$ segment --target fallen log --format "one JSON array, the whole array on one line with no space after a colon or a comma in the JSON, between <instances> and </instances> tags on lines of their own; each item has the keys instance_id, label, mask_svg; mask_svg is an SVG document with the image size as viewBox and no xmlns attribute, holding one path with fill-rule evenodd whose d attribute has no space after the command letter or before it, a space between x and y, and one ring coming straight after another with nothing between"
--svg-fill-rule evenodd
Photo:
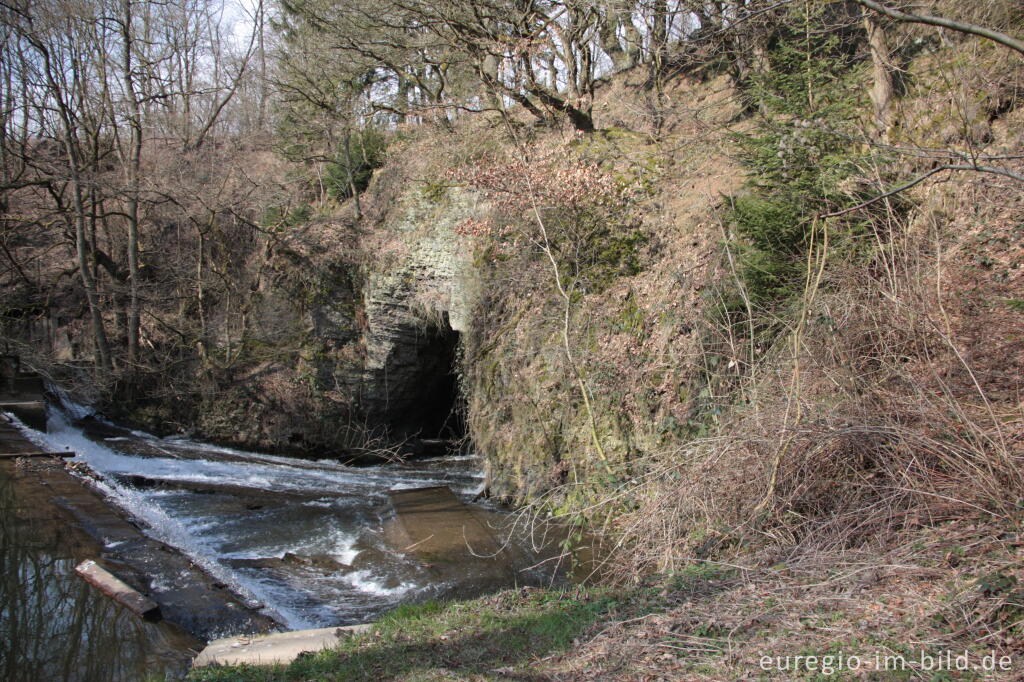
<instances>
[{"instance_id":1,"label":"fallen log","mask_svg":"<svg viewBox=\"0 0 1024 682\"><path fill-rule=\"evenodd\" d=\"M76 453L71 451L52 452L38 451L27 451L25 452L0 452L0 458L38 457L52 457L69 458L74 457Z\"/></svg>"},{"instance_id":2,"label":"fallen log","mask_svg":"<svg viewBox=\"0 0 1024 682\"><path fill-rule=\"evenodd\" d=\"M101 567L93 560L85 560L74 569L78 575L105 594L146 620L161 620L159 605L132 588Z\"/></svg>"}]
</instances>

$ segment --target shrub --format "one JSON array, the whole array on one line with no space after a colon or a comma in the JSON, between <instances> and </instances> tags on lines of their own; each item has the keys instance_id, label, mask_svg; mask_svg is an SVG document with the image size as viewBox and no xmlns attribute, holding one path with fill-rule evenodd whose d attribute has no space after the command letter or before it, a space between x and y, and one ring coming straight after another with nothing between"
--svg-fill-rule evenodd
<instances>
[{"instance_id":1,"label":"shrub","mask_svg":"<svg viewBox=\"0 0 1024 682\"><path fill-rule=\"evenodd\" d=\"M352 197L352 184L358 193L364 191L368 186L374 170L383 166L388 140L380 130L371 127L359 130L351 134L347 153L344 146L336 152L333 160L326 164L324 183L328 194L337 201Z\"/></svg>"},{"instance_id":2,"label":"shrub","mask_svg":"<svg viewBox=\"0 0 1024 682\"><path fill-rule=\"evenodd\" d=\"M854 203L855 198L847 189L865 159L848 134L863 105L856 58L849 43L829 27L825 16L801 14L791 25L780 28L767 70L751 79L748 95L764 115L751 131L735 136L743 164L751 171L746 193L733 198L728 218L736 233L735 249L739 254L739 268L751 299L759 303L777 302L793 296L799 285L811 228L817 215Z\"/></svg>"}]
</instances>

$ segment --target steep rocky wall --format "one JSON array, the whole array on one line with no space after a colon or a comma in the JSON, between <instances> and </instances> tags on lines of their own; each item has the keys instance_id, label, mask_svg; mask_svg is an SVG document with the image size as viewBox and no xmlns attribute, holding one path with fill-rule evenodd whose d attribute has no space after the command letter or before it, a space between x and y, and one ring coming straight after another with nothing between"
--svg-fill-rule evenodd
<instances>
[{"instance_id":1,"label":"steep rocky wall","mask_svg":"<svg viewBox=\"0 0 1024 682\"><path fill-rule=\"evenodd\" d=\"M594 431L612 464L654 451L702 426L695 422L699 390L692 388L703 312L702 288L715 277L719 265L708 216L716 210L721 193L733 189L742 176L734 164L707 152L704 124L692 123L674 134L689 144L683 149L662 146L626 129L613 129L586 139L565 138L556 131L537 132L536 147L550 150L551 186L557 188L579 163L596 164L607 179L639 186L638 223L615 225L583 267L609 274L601 289L574 292L568 322L573 361L565 356L562 335L566 314L547 259L538 248L530 215L499 208L501 199L471 184L478 158L498 166L519 154L497 131L463 131L456 139L415 139L378 172L366 196L367 232L359 243L362 262L363 361L356 400L369 424L387 425L398 436L409 435L426 422L422 407L449 400L448 387L437 383L438 376L456 369L470 439L485 459L490 490L496 497L525 500L561 483L607 470L595 448ZM473 222L500 225L506 237L474 233ZM588 414L572 364L584 375L593 415ZM723 97L719 82L701 86L703 97ZM628 274L617 269L624 259L638 266ZM725 118L735 112L726 104L713 114ZM460 356L445 355L457 339Z\"/></svg>"},{"instance_id":2,"label":"steep rocky wall","mask_svg":"<svg viewBox=\"0 0 1024 682\"><path fill-rule=\"evenodd\" d=\"M453 228L480 209L477 199L468 192L450 191L433 200L413 190L400 198L374 236L378 240L365 267L363 302L366 320L363 336L366 352L358 401L370 424L384 424L396 435L409 435L428 426L434 400L446 398L436 394L448 390L437 385L455 371L453 355L458 334L468 328L476 278L471 252Z\"/></svg>"},{"instance_id":3,"label":"steep rocky wall","mask_svg":"<svg viewBox=\"0 0 1024 682\"><path fill-rule=\"evenodd\" d=\"M280 351L281 357L248 365L221 380L214 399L207 401L197 418L199 431L208 437L264 449L337 453L349 449L387 445L411 437L460 436L459 419L450 414L457 398L456 368L459 333L467 330L476 280L471 250L465 248L453 227L480 209L476 197L467 192L453 191L429 198L414 189L378 200L387 203L374 228L344 255L322 252L345 227L331 224L319 237L296 247L261 293L256 319L276 321L257 331L261 342ZM385 193L371 187L370 200Z\"/></svg>"}]
</instances>

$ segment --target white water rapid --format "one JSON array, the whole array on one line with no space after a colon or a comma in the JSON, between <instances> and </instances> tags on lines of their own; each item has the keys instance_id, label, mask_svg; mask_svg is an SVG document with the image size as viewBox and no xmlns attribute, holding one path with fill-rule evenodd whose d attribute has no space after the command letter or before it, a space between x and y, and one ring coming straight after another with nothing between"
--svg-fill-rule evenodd
<instances>
[{"instance_id":1,"label":"white water rapid","mask_svg":"<svg viewBox=\"0 0 1024 682\"><path fill-rule=\"evenodd\" d=\"M481 490L483 483L476 456L449 457L416 463L354 468L327 461L309 461L241 451L178 438L160 438L144 433L120 429L97 418L88 420L102 428L94 429L80 425L90 410L64 400L63 408L50 408L47 434L21 426L31 440L51 450L70 450L101 477L100 487L112 501L142 524L146 533L182 551L214 577L290 629L331 626L366 621L401 602L429 597L444 590L415 559L392 550L384 537L392 513L386 493L391 489L445 485L467 500Z\"/></svg>"}]
</instances>

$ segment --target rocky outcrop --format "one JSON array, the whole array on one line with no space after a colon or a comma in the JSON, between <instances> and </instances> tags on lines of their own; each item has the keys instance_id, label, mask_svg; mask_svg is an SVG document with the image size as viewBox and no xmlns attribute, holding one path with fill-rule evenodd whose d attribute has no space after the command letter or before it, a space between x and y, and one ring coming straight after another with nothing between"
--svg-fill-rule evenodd
<instances>
[{"instance_id":1,"label":"rocky outcrop","mask_svg":"<svg viewBox=\"0 0 1024 682\"><path fill-rule=\"evenodd\" d=\"M457 372L460 333L468 329L475 280L471 250L463 246L454 226L479 210L476 198L467 192L449 191L430 197L412 189L385 201L386 209L362 239L373 243L356 244L353 226L328 220L312 221L290 234L288 243L276 250L248 307L250 323L245 344L236 341L227 350L231 361L208 364L196 375L178 380L192 392L168 391L157 400L134 400L131 412L117 415L158 433L193 429L198 437L252 449L321 456L351 454L413 438L458 438L463 434L462 418L455 409L459 395ZM217 311L208 322L212 326L238 311Z\"/></svg>"},{"instance_id":2,"label":"rocky outcrop","mask_svg":"<svg viewBox=\"0 0 1024 682\"><path fill-rule=\"evenodd\" d=\"M412 439L460 438L464 430L459 405L458 364L460 334L468 329L476 279L471 249L466 248L454 227L481 209L473 195L453 189L430 198L414 190L390 200L376 226L353 251L373 255L363 262L337 262L318 252L331 237L321 235L288 254L273 283L265 286L254 318L261 320L260 340L282 350L288 359L246 365L245 373L231 377L231 387L205 408L200 429L205 436L270 450L335 454Z\"/></svg>"},{"instance_id":3,"label":"rocky outcrop","mask_svg":"<svg viewBox=\"0 0 1024 682\"><path fill-rule=\"evenodd\" d=\"M427 437L454 435L459 429L451 415L458 391L456 372L459 334L468 329L474 282L472 255L454 230L456 225L479 209L473 195L450 191L440 202L416 195L402 199L382 232L397 244L391 261L367 264L362 300L367 325L362 335L366 353L357 401L369 422L386 426L393 435L406 436L417 434Z\"/></svg>"}]
</instances>

